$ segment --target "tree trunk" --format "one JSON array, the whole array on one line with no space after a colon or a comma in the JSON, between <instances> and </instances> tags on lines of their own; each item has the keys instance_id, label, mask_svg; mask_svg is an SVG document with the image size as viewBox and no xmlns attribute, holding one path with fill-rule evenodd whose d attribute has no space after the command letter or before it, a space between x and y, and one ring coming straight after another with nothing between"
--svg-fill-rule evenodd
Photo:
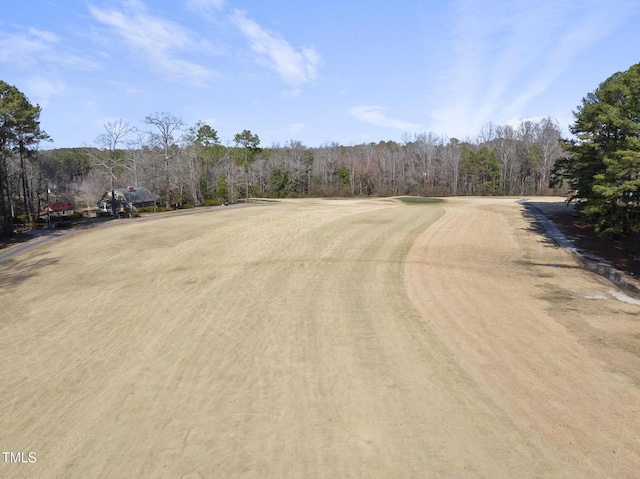
<instances>
[{"instance_id":1,"label":"tree trunk","mask_svg":"<svg viewBox=\"0 0 640 479\"><path fill-rule=\"evenodd\" d=\"M24 161L24 149L22 145L20 145L19 152L20 163L21 173L21 178L23 194L24 206L27 223L30 224L32 220L32 207L30 199L30 193L29 186L26 169Z\"/></svg>"},{"instance_id":2,"label":"tree trunk","mask_svg":"<svg viewBox=\"0 0 640 479\"><path fill-rule=\"evenodd\" d=\"M6 204L3 196L2 205L2 210L4 225L4 234L7 236L12 236L14 232L13 217L13 211L11 190L9 181L8 169L6 159L4 157L1 165L2 169L4 191L6 196Z\"/></svg>"}]
</instances>

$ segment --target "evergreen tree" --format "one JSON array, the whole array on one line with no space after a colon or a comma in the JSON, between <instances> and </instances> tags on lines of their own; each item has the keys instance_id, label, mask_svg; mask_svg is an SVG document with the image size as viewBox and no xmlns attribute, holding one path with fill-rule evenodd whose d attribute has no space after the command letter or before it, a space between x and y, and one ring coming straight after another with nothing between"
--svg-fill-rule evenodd
<instances>
[{"instance_id":1,"label":"evergreen tree","mask_svg":"<svg viewBox=\"0 0 640 479\"><path fill-rule=\"evenodd\" d=\"M229 199L227 182L225 176L221 173L218 178L216 189L217 198L224 203L228 202Z\"/></svg>"},{"instance_id":2,"label":"evergreen tree","mask_svg":"<svg viewBox=\"0 0 640 479\"><path fill-rule=\"evenodd\" d=\"M640 64L636 64L626 71L614 74L606 80L593 92L588 94L574 113L575 122L569 130L577 138L563 141L563 148L568 154L555 164L553 175L554 185L567 181L572 192L569 201L575 201L578 209L582 210L592 218L597 231L604 234L632 231L640 234Z\"/></svg>"},{"instance_id":3,"label":"evergreen tree","mask_svg":"<svg viewBox=\"0 0 640 479\"><path fill-rule=\"evenodd\" d=\"M288 196L291 190L291 180L289 171L278 167L276 167L271 170L270 174L269 183L271 195L278 198L283 198Z\"/></svg>"},{"instance_id":4,"label":"evergreen tree","mask_svg":"<svg viewBox=\"0 0 640 479\"><path fill-rule=\"evenodd\" d=\"M460 171L465 189L465 194L495 194L499 189L501 182L501 176L500 165L496 153L483 146L476 151L464 146L462 150L462 161L460 165Z\"/></svg>"},{"instance_id":5,"label":"evergreen tree","mask_svg":"<svg viewBox=\"0 0 640 479\"><path fill-rule=\"evenodd\" d=\"M13 234L13 224L12 209L13 193L10 186L7 160L12 154L17 153L20 163L20 175L23 199L27 216L31 215L32 207L29 202L31 195L24 161L32 155L40 141L49 139L48 135L41 129L39 120L41 109L38 105L32 105L24 94L15 87L0 80L0 213L2 220L0 234L9 235Z\"/></svg>"},{"instance_id":6,"label":"evergreen tree","mask_svg":"<svg viewBox=\"0 0 640 479\"><path fill-rule=\"evenodd\" d=\"M349 170L346 165L341 165L337 172L338 179L338 183L342 186L346 186L350 184L350 179Z\"/></svg>"},{"instance_id":7,"label":"evergreen tree","mask_svg":"<svg viewBox=\"0 0 640 479\"><path fill-rule=\"evenodd\" d=\"M252 134L250 130L243 130L242 132L235 135L233 140L238 148L235 160L238 165L243 167L245 171L245 192L246 198L245 200L248 204L249 198L249 171L250 167L256 159L256 155L260 152L259 143L260 145L260 140L257 134Z\"/></svg>"}]
</instances>

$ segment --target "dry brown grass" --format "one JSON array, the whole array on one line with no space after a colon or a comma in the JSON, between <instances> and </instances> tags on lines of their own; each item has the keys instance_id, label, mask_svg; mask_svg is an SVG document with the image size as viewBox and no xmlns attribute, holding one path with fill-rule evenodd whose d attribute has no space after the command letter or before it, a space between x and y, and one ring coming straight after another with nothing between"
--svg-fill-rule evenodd
<instances>
[{"instance_id":1,"label":"dry brown grass","mask_svg":"<svg viewBox=\"0 0 640 479\"><path fill-rule=\"evenodd\" d=\"M0 405L0 444L5 451L35 451L36 464L0 464L0 477L171 477L417 477L632 477L640 467L638 449L640 394L633 368L624 365L639 358L628 339L640 333L634 318L639 306L615 301L604 281L575 267L575 261L534 232L514 199L453 199L444 204L408 205L386 200L302 200L122 225L85 232L50 243L0 265Z\"/></svg>"}]
</instances>

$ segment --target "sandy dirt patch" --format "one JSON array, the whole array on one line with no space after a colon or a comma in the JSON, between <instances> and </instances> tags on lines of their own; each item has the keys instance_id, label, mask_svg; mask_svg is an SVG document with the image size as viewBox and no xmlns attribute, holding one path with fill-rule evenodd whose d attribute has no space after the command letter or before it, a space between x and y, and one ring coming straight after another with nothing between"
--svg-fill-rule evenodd
<instances>
[{"instance_id":1,"label":"sandy dirt patch","mask_svg":"<svg viewBox=\"0 0 640 479\"><path fill-rule=\"evenodd\" d=\"M614 300L602 279L577 269L572 258L543 239L531 226L515 200L454 200L436 205L402 205L389 200L287 201L276 204L120 225L81 233L45 245L0 264L0 447L4 451L36 453L36 463L0 463L0 478L151 477L155 478L280 477L532 477L630 477L638 468L638 383L637 352L627 338L638 337L637 306Z\"/></svg>"},{"instance_id":2,"label":"sandy dirt patch","mask_svg":"<svg viewBox=\"0 0 640 479\"><path fill-rule=\"evenodd\" d=\"M445 205L446 215L417 240L407 258L405 281L413 303L474 379L519 426L529 431L529 436L571 477L616 478L634 478L640 470L640 329L638 300L629 301L606 280L581 268L575 258L535 232L535 225L527 223L532 219L510 200L479 199L452 199ZM539 201L562 201L558 199L535 199Z\"/></svg>"}]
</instances>

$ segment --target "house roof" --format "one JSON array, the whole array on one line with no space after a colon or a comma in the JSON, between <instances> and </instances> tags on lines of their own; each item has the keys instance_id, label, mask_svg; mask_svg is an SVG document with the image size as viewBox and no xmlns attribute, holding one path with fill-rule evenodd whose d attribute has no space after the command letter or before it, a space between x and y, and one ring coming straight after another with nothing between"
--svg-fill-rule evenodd
<instances>
[{"instance_id":1,"label":"house roof","mask_svg":"<svg viewBox=\"0 0 640 479\"><path fill-rule=\"evenodd\" d=\"M121 201L125 201L129 203L133 203L135 205L137 203L150 203L155 202L159 197L147 189L139 186L135 187L125 188L117 188L115 191L117 199ZM108 193L108 195L111 196L111 192Z\"/></svg>"},{"instance_id":2,"label":"house roof","mask_svg":"<svg viewBox=\"0 0 640 479\"><path fill-rule=\"evenodd\" d=\"M74 205L70 202L63 202L59 203L51 204L49 206L49 210L53 212L57 211L70 210L74 210Z\"/></svg>"}]
</instances>

